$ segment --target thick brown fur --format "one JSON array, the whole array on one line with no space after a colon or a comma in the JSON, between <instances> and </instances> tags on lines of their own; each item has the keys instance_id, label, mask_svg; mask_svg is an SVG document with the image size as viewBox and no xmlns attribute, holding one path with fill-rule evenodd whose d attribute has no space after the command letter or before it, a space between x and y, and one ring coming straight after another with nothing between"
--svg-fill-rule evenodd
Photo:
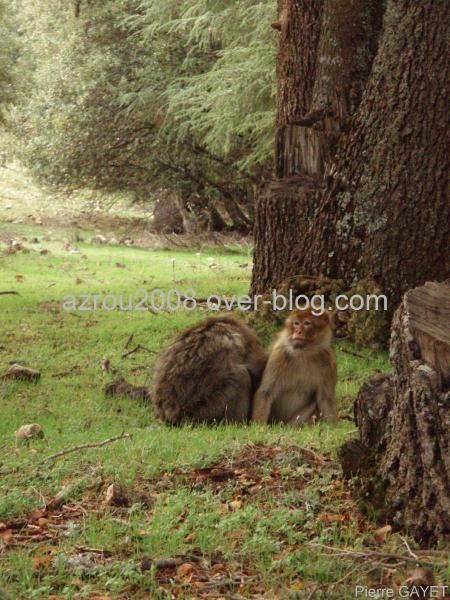
<instances>
[{"instance_id":1,"label":"thick brown fur","mask_svg":"<svg viewBox=\"0 0 450 600\"><path fill-rule=\"evenodd\" d=\"M243 323L232 315L225 315L206 319L184 331L174 342L161 352L155 367L153 379L152 402L157 417L165 422L176 425L187 421L196 423L202 422L211 423L223 421L232 422L247 422L251 414L252 397L260 382L267 356L256 335Z\"/></svg>"},{"instance_id":2,"label":"thick brown fur","mask_svg":"<svg viewBox=\"0 0 450 600\"><path fill-rule=\"evenodd\" d=\"M328 313L317 316L310 310L294 310L286 321L286 325L273 344L260 386L255 395L253 406L252 419L259 423L282 422L294 425L300 425L313 422L321 418L332 423L337 420L335 393L336 377L336 364L334 352L331 346L332 338L331 319Z\"/></svg>"}]
</instances>

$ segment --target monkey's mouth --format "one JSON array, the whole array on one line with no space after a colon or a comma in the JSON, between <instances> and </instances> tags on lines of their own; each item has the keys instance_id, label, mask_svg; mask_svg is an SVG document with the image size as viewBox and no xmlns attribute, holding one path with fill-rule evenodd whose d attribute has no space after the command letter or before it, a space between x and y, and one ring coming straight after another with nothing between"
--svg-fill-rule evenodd
<instances>
[{"instance_id":1,"label":"monkey's mouth","mask_svg":"<svg viewBox=\"0 0 450 600\"><path fill-rule=\"evenodd\" d=\"M292 344L294 348L303 348L305 345L307 341L305 338L295 337L293 337L292 340Z\"/></svg>"}]
</instances>

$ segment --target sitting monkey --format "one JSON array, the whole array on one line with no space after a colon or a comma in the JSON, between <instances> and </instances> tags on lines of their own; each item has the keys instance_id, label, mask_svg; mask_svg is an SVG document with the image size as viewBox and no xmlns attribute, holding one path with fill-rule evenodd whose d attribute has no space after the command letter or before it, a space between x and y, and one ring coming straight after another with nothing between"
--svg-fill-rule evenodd
<instances>
[{"instance_id":1,"label":"sitting monkey","mask_svg":"<svg viewBox=\"0 0 450 600\"><path fill-rule=\"evenodd\" d=\"M252 419L258 423L281 422L296 425L311 423L320 418L330 422L337 422L337 415L335 394L336 376L336 364L334 352L331 347L332 337L331 318L327 312L317 316L313 315L311 309L301 310L296 309L287 319L285 327L279 335L272 347L261 384L255 395L253 404Z\"/></svg>"},{"instance_id":2,"label":"sitting monkey","mask_svg":"<svg viewBox=\"0 0 450 600\"><path fill-rule=\"evenodd\" d=\"M177 425L185 421L210 423L223 421L232 422L247 422L250 418L252 397L260 382L262 373L267 360L267 355L255 334L243 323L231 315L225 315L206 319L194 325L185 331L160 354L155 367L153 380L152 401L156 415L165 422Z\"/></svg>"}]
</instances>

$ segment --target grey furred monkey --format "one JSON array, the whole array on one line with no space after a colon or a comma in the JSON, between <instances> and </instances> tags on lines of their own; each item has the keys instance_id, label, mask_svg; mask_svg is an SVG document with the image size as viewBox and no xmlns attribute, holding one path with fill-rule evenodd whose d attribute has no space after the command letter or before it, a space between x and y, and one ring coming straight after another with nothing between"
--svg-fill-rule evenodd
<instances>
[{"instance_id":1,"label":"grey furred monkey","mask_svg":"<svg viewBox=\"0 0 450 600\"><path fill-rule=\"evenodd\" d=\"M180 334L178 338L160 353L154 371L152 391L152 404L157 417L164 422L175 425L185 422L201 423L228 422L247 422L251 415L253 395L259 384L267 359L267 355L257 337L243 322L231 315L222 315L208 318L192 326Z\"/></svg>"}]
</instances>

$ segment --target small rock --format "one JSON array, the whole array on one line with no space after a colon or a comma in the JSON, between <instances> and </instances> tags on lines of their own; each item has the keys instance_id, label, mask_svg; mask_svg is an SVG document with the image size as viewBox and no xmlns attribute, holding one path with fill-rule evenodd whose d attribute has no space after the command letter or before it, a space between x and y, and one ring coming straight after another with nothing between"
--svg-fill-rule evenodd
<instances>
[{"instance_id":1,"label":"small rock","mask_svg":"<svg viewBox=\"0 0 450 600\"><path fill-rule=\"evenodd\" d=\"M429 569L418 567L408 574L407 584L412 588L424 587L429 586L433 586L435 582L433 572Z\"/></svg>"},{"instance_id":2,"label":"small rock","mask_svg":"<svg viewBox=\"0 0 450 600\"><path fill-rule=\"evenodd\" d=\"M107 238L101 234L97 234L91 239L91 243L96 244L103 244L107 243Z\"/></svg>"},{"instance_id":3,"label":"small rock","mask_svg":"<svg viewBox=\"0 0 450 600\"><path fill-rule=\"evenodd\" d=\"M40 255L47 255L49 253L48 249L44 248L40 250Z\"/></svg>"},{"instance_id":4,"label":"small rock","mask_svg":"<svg viewBox=\"0 0 450 600\"><path fill-rule=\"evenodd\" d=\"M95 566L95 561L94 557L90 554L84 554L81 553L66 557L65 558L64 562L73 569L80 569L83 571L88 570Z\"/></svg>"},{"instance_id":5,"label":"small rock","mask_svg":"<svg viewBox=\"0 0 450 600\"><path fill-rule=\"evenodd\" d=\"M55 509L61 507L67 500L70 495L71 490L68 488L64 488L59 492L52 498L46 503L46 509Z\"/></svg>"},{"instance_id":6,"label":"small rock","mask_svg":"<svg viewBox=\"0 0 450 600\"><path fill-rule=\"evenodd\" d=\"M105 396L114 396L119 395L128 397L135 400L141 400L149 402L151 398L150 390L144 386L134 386L125 381L122 377L106 384L103 389Z\"/></svg>"},{"instance_id":7,"label":"small rock","mask_svg":"<svg viewBox=\"0 0 450 600\"><path fill-rule=\"evenodd\" d=\"M123 487L116 483L112 483L107 489L103 503L106 506L126 507L129 506L130 502L127 492Z\"/></svg>"},{"instance_id":8,"label":"small rock","mask_svg":"<svg viewBox=\"0 0 450 600\"><path fill-rule=\"evenodd\" d=\"M25 366L17 363L13 363L6 372L3 376L4 379L18 379L37 382L40 379L41 375L39 371Z\"/></svg>"},{"instance_id":9,"label":"small rock","mask_svg":"<svg viewBox=\"0 0 450 600\"><path fill-rule=\"evenodd\" d=\"M18 430L15 431L14 436L18 441L22 441L28 439L39 437L44 437L44 433L40 425L36 423L32 423L34 424L29 424L21 426Z\"/></svg>"}]
</instances>

